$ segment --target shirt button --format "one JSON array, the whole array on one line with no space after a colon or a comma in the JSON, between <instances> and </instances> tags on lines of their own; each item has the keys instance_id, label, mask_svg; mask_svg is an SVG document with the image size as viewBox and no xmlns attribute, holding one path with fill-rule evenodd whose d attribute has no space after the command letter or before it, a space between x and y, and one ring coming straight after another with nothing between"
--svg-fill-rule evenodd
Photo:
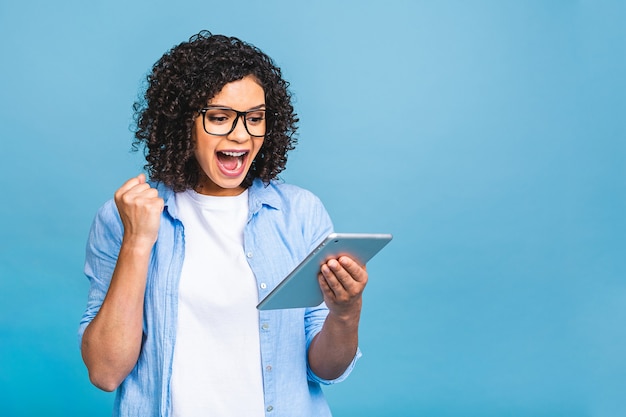
<instances>
[{"instance_id":1,"label":"shirt button","mask_svg":"<svg viewBox=\"0 0 626 417\"><path fill-rule=\"evenodd\" d=\"M269 365L266 367L266 371L268 372L271 372L272 371L272 367L273 366Z\"/></svg>"},{"instance_id":2,"label":"shirt button","mask_svg":"<svg viewBox=\"0 0 626 417\"><path fill-rule=\"evenodd\" d=\"M269 324L267 323L263 323L261 327L262 327L263 330L268 330L269 328Z\"/></svg>"},{"instance_id":3,"label":"shirt button","mask_svg":"<svg viewBox=\"0 0 626 417\"><path fill-rule=\"evenodd\" d=\"M267 411L270 412L273 410L273 405L272 407L271 405L267 407Z\"/></svg>"},{"instance_id":4,"label":"shirt button","mask_svg":"<svg viewBox=\"0 0 626 417\"><path fill-rule=\"evenodd\" d=\"M261 283L260 286L261 289L266 289L267 287L266 283Z\"/></svg>"},{"instance_id":5,"label":"shirt button","mask_svg":"<svg viewBox=\"0 0 626 417\"><path fill-rule=\"evenodd\" d=\"M253 256L252 252L249 252L245 255L249 258L252 258Z\"/></svg>"}]
</instances>

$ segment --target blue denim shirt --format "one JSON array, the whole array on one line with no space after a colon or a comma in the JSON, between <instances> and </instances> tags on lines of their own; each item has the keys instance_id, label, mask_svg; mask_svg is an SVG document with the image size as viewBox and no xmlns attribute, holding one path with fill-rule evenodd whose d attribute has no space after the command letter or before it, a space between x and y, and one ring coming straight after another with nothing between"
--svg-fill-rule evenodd
<instances>
[{"instance_id":1,"label":"blue denim shirt","mask_svg":"<svg viewBox=\"0 0 626 417\"><path fill-rule=\"evenodd\" d=\"M178 306L178 286L185 250L184 226L178 218L175 192L161 184L154 184L165 202L157 241L152 251L145 293L142 348L137 364L117 390L113 416L169 416L171 411L170 384L175 343ZM244 251L257 281L259 299L265 297L332 229L332 223L320 200L311 193L295 186L274 182L267 186L257 179L249 189L249 216L244 232ZM334 380L324 380L316 376L308 366L307 350L314 336L320 331L328 311L323 304L317 308L259 311L259 326L265 409L266 417L331 416L320 385L339 382L346 378L361 354L359 350L345 374ZM98 312L107 292L122 241L123 227L114 202L110 199L98 212L91 227L86 252L85 273L91 283L87 307L79 326L79 343L85 329Z\"/></svg>"}]
</instances>

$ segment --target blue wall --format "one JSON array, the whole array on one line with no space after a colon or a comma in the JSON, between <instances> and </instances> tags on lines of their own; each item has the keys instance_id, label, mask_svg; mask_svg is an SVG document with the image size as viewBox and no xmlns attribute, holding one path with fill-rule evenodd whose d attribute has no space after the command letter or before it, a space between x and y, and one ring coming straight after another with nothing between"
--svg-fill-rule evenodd
<instances>
[{"instance_id":1,"label":"blue wall","mask_svg":"<svg viewBox=\"0 0 626 417\"><path fill-rule=\"evenodd\" d=\"M87 282L82 273L84 242L94 212L125 179L141 171L142 159L130 151L131 106L147 70L164 51L203 28L251 41L275 58L292 86L301 120L300 145L292 154L284 178L314 191L324 200L338 230L392 232L396 239L369 264L371 280L366 291L361 340L364 356L349 381L326 390L336 416L626 416L626 94L626 2L592 1L340 1L298 2L281 0L231 2L199 1L0 1L0 185L4 196L0 209L0 416L110 416L113 396L90 386L78 349L76 331L86 300Z\"/></svg>"}]
</instances>

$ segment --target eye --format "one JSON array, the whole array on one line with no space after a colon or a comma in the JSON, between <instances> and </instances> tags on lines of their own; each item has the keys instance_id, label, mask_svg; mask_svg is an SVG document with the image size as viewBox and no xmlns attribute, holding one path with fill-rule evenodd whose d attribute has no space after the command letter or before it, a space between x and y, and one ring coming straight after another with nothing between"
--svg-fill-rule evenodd
<instances>
[{"instance_id":1,"label":"eye","mask_svg":"<svg viewBox=\"0 0 626 417\"><path fill-rule=\"evenodd\" d=\"M261 124L265 119L265 112L263 111L259 111L257 112L248 113L248 114L246 118L246 122L249 124L255 125Z\"/></svg>"},{"instance_id":2,"label":"eye","mask_svg":"<svg viewBox=\"0 0 626 417\"><path fill-rule=\"evenodd\" d=\"M209 123L217 125L228 123L232 119L233 115L229 112L225 110L221 109L215 109L211 110L206 110L206 119Z\"/></svg>"},{"instance_id":3,"label":"eye","mask_svg":"<svg viewBox=\"0 0 626 417\"><path fill-rule=\"evenodd\" d=\"M228 119L228 117L226 116L208 115L208 119L211 123L218 124L226 122Z\"/></svg>"}]
</instances>

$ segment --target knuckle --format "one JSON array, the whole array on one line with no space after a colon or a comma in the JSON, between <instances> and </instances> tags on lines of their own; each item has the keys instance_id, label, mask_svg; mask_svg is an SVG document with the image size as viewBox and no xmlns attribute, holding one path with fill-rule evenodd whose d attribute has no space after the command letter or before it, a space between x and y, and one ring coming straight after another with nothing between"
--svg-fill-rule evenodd
<instances>
[{"instance_id":1,"label":"knuckle","mask_svg":"<svg viewBox=\"0 0 626 417\"><path fill-rule=\"evenodd\" d=\"M127 193L120 195L120 201L126 205L130 205L133 202L134 198L130 195Z\"/></svg>"}]
</instances>

